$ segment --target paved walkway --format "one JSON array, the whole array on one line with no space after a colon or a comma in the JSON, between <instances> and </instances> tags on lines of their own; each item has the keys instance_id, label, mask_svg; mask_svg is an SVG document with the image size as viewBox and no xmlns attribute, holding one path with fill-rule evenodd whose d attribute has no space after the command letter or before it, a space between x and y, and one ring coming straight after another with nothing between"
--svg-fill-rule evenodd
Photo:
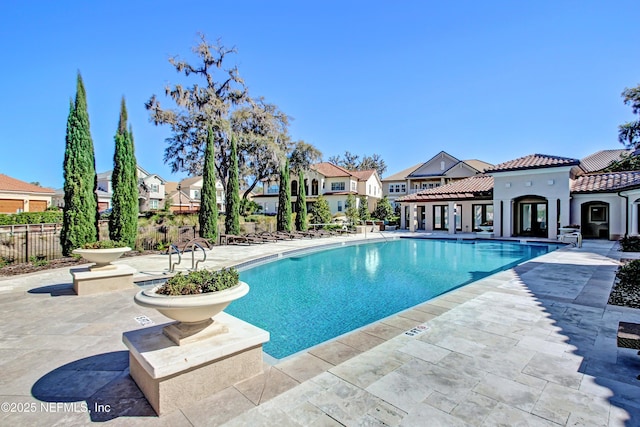
<instances>
[{"instance_id":1,"label":"paved walkway","mask_svg":"<svg viewBox=\"0 0 640 427\"><path fill-rule=\"evenodd\" d=\"M633 350L616 348L617 321L640 322L640 311L605 304L622 254L608 241L586 241L582 249L570 248L550 253L510 270L489 277L273 365L265 364L264 373L172 413L158 418L128 374L128 354L122 342L122 332L142 327L135 318L144 315L158 324L168 321L156 312L135 305L132 299L136 289L80 298L73 293L69 268L0 280L0 425L84 425L105 420L114 425L180 425L281 426L333 425L446 426L469 425L640 426L640 380L640 359ZM243 246L216 247L209 252L206 267L219 268L261 256L322 244L339 244L355 240L352 236ZM162 275L168 267L168 256L158 255L119 260L138 269L138 278ZM404 332L419 325L422 332L411 337Z\"/></svg>"}]
</instances>

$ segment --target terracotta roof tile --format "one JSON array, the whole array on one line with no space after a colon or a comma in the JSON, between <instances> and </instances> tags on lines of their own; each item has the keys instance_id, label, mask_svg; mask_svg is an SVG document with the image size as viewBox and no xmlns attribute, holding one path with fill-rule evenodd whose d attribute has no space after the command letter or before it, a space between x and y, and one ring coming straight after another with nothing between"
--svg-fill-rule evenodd
<instances>
[{"instance_id":1,"label":"terracotta roof tile","mask_svg":"<svg viewBox=\"0 0 640 427\"><path fill-rule=\"evenodd\" d=\"M493 177L486 175L477 175L465 179L459 180L443 186L425 190L396 199L401 202L414 202L436 200L442 200L446 199L455 200L475 198L483 196L490 196L492 192L494 182Z\"/></svg>"},{"instance_id":2,"label":"terracotta roof tile","mask_svg":"<svg viewBox=\"0 0 640 427\"><path fill-rule=\"evenodd\" d=\"M609 150L601 150L586 157L581 160L581 167L587 172L594 172L603 170L615 160L620 160L623 154L631 153L631 150L623 149L613 149Z\"/></svg>"},{"instance_id":3,"label":"terracotta roof tile","mask_svg":"<svg viewBox=\"0 0 640 427\"><path fill-rule=\"evenodd\" d=\"M351 176L352 174L347 170L341 167L331 163L327 162L322 162L310 166L315 170L326 177L336 177Z\"/></svg>"},{"instance_id":4,"label":"terracotta roof tile","mask_svg":"<svg viewBox=\"0 0 640 427\"><path fill-rule=\"evenodd\" d=\"M55 193L54 189L42 187L19 180L0 173L0 191L5 191L27 193L40 193L53 194Z\"/></svg>"},{"instance_id":5,"label":"terracotta roof tile","mask_svg":"<svg viewBox=\"0 0 640 427\"><path fill-rule=\"evenodd\" d=\"M350 171L351 174L359 179L359 180L364 181L368 180L376 171L375 169L370 169L372 170L354 171Z\"/></svg>"},{"instance_id":6,"label":"terracotta roof tile","mask_svg":"<svg viewBox=\"0 0 640 427\"><path fill-rule=\"evenodd\" d=\"M640 171L630 171L626 172L620 172L606 173L583 175L574 180L571 185L571 192L576 193L602 192L611 191L619 191L626 188L640 186Z\"/></svg>"},{"instance_id":7,"label":"terracotta roof tile","mask_svg":"<svg viewBox=\"0 0 640 427\"><path fill-rule=\"evenodd\" d=\"M579 165L580 161L576 159L542 154L533 154L522 157L499 164L489 168L485 171L488 173L510 171L532 169L551 167L570 166Z\"/></svg>"}]
</instances>

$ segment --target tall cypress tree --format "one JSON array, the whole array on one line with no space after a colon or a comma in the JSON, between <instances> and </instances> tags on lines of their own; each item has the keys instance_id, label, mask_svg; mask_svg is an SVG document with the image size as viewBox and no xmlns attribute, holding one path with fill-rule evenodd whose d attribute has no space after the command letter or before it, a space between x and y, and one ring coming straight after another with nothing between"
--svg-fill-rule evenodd
<instances>
[{"instance_id":1,"label":"tall cypress tree","mask_svg":"<svg viewBox=\"0 0 640 427\"><path fill-rule=\"evenodd\" d=\"M109 218L109 235L111 240L124 242L131 247L135 247L138 224L138 197L137 166L134 151L132 130L127 129L127 112L124 96L122 100L118 128L115 138L114 167L111 180L113 188L112 205L112 212Z\"/></svg>"},{"instance_id":2,"label":"tall cypress tree","mask_svg":"<svg viewBox=\"0 0 640 427\"><path fill-rule=\"evenodd\" d=\"M216 186L214 142L213 129L209 126L207 132L207 140L204 159L203 184L201 195L201 204L199 214L199 221L200 227L199 236L208 239L215 243L218 236L218 210L216 196Z\"/></svg>"},{"instance_id":3,"label":"tall cypress tree","mask_svg":"<svg viewBox=\"0 0 640 427\"><path fill-rule=\"evenodd\" d=\"M77 89L75 102L71 102L67 125L65 147L65 155L63 164L65 203L63 211L63 223L61 233L61 242L63 255L69 256L73 250L98 239L98 208L96 191L97 185L97 178L95 170L95 157L93 144L90 133L90 127L86 99L86 93L80 73L77 74Z\"/></svg>"},{"instance_id":4,"label":"tall cypress tree","mask_svg":"<svg viewBox=\"0 0 640 427\"><path fill-rule=\"evenodd\" d=\"M368 209L368 203L367 196L362 195L359 197L358 214L360 220L365 220L365 221L370 219L371 215Z\"/></svg>"},{"instance_id":5,"label":"tall cypress tree","mask_svg":"<svg viewBox=\"0 0 640 427\"><path fill-rule=\"evenodd\" d=\"M306 231L308 227L307 224L307 217L306 194L306 189L304 183L304 177L303 172L304 171L300 170L298 176L299 188L299 192L297 200L296 229L300 231Z\"/></svg>"},{"instance_id":6,"label":"tall cypress tree","mask_svg":"<svg viewBox=\"0 0 640 427\"><path fill-rule=\"evenodd\" d=\"M288 158L281 168L280 175L279 201L277 215L277 230L290 232L292 228L291 219L292 215L291 206L291 192L289 163Z\"/></svg>"},{"instance_id":7,"label":"tall cypress tree","mask_svg":"<svg viewBox=\"0 0 640 427\"><path fill-rule=\"evenodd\" d=\"M240 205L239 194L239 171L238 164L237 143L234 135L231 138L231 151L230 155L231 161L231 166L229 172L229 177L226 192L226 206L225 233L227 234L240 235L239 214Z\"/></svg>"}]
</instances>

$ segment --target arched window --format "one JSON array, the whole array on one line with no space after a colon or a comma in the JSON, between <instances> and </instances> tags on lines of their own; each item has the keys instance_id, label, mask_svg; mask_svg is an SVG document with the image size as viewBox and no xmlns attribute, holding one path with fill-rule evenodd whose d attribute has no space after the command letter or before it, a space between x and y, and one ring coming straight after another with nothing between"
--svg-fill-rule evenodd
<instances>
[{"instance_id":1,"label":"arched window","mask_svg":"<svg viewBox=\"0 0 640 427\"><path fill-rule=\"evenodd\" d=\"M296 181L292 181L291 184L291 195L293 196L297 196L298 194L298 182Z\"/></svg>"},{"instance_id":2,"label":"arched window","mask_svg":"<svg viewBox=\"0 0 640 427\"><path fill-rule=\"evenodd\" d=\"M314 180L313 178L312 183L311 195L316 196L318 195L318 182L315 178Z\"/></svg>"}]
</instances>

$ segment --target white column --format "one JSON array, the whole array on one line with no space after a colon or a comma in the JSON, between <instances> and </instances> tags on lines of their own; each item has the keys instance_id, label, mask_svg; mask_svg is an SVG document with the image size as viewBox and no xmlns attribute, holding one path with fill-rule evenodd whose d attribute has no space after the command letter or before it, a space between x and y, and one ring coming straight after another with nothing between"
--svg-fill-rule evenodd
<instances>
[{"instance_id":1,"label":"white column","mask_svg":"<svg viewBox=\"0 0 640 427\"><path fill-rule=\"evenodd\" d=\"M638 235L638 204L633 202L630 202L630 216L629 220L630 220L629 234L632 235Z\"/></svg>"},{"instance_id":2,"label":"white column","mask_svg":"<svg viewBox=\"0 0 640 427\"><path fill-rule=\"evenodd\" d=\"M410 212L409 213L410 224L409 225L409 229L412 233L416 231L417 223L417 206L414 202L409 205Z\"/></svg>"},{"instance_id":3,"label":"white column","mask_svg":"<svg viewBox=\"0 0 640 427\"><path fill-rule=\"evenodd\" d=\"M562 226L572 224L570 212L571 208L570 201L570 199L566 198L568 199L560 199L560 224L561 228ZM581 221L575 221L579 223Z\"/></svg>"},{"instance_id":4,"label":"white column","mask_svg":"<svg viewBox=\"0 0 640 427\"><path fill-rule=\"evenodd\" d=\"M405 229L406 227L406 209L409 208L405 205L401 205L400 214L400 227L401 229Z\"/></svg>"},{"instance_id":5,"label":"white column","mask_svg":"<svg viewBox=\"0 0 640 427\"><path fill-rule=\"evenodd\" d=\"M502 236L500 231L501 231L502 218L500 208L500 200L495 200L494 198L493 203L493 230L494 236L498 237Z\"/></svg>"},{"instance_id":6,"label":"white column","mask_svg":"<svg viewBox=\"0 0 640 427\"><path fill-rule=\"evenodd\" d=\"M448 226L449 224L448 234L455 234L456 232L455 211L455 202L448 202Z\"/></svg>"},{"instance_id":7,"label":"white column","mask_svg":"<svg viewBox=\"0 0 640 427\"><path fill-rule=\"evenodd\" d=\"M557 210L558 208L558 204L557 199L549 199L547 205L548 206L547 211L547 223L548 239L557 239L557 222L558 214Z\"/></svg>"}]
</instances>

